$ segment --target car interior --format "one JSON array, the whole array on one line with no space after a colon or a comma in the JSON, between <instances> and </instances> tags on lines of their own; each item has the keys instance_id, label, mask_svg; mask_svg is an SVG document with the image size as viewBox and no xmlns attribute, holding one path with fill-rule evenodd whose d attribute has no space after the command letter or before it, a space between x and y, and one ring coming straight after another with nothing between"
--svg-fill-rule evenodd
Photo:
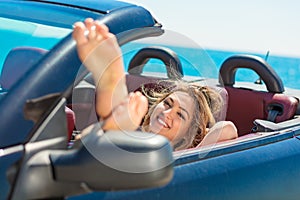
<instances>
[{"instance_id":1,"label":"car interior","mask_svg":"<svg viewBox=\"0 0 300 200\"><path fill-rule=\"evenodd\" d=\"M219 82L213 87L222 95L224 102L224 112L220 113L216 117L217 121L224 120L229 120L233 122L238 129L239 137L231 141L221 142L221 145L236 143L240 141L251 139L262 136L264 132L270 132L280 130L284 128L296 126L299 122L298 115L300 111L299 107L299 100L295 97L284 94L280 80L274 80L274 77L278 78L267 63L257 58L246 55L227 59L220 68L220 77ZM165 78L143 75L143 66L151 59L159 59L163 61L166 66L169 78L180 78L183 76L181 63L175 52L165 48L155 47L147 47L138 52L134 57L128 69L126 79L129 92L141 90L141 86L153 89L160 89L165 87L164 82ZM87 75L79 84L74 87L65 110L68 123L68 139L72 141L73 137L90 124L97 122L98 119L95 110L95 86L90 75ZM1 97L31 68L47 51L39 48L29 47L19 47L11 50L5 60L0 78L0 83L3 91ZM256 65L259 63L259 68L268 68L266 72L271 74L270 76L263 71L263 80L266 84L269 91L260 91L248 88L240 87L236 87L233 78L238 67L246 67L256 70L250 65ZM273 87L274 82L280 86ZM170 66L178 66L174 70ZM246 64L242 62L248 60ZM225 74L230 72L231 75ZM201 85L201 81L197 82Z\"/></svg>"}]
</instances>

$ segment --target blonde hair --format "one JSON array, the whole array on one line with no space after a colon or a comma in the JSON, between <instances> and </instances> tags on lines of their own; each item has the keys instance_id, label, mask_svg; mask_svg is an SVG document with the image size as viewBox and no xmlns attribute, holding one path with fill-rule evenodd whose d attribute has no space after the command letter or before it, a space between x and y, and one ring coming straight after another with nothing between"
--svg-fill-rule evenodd
<instances>
[{"instance_id":1,"label":"blonde hair","mask_svg":"<svg viewBox=\"0 0 300 200\"><path fill-rule=\"evenodd\" d=\"M192 121L187 132L179 143L173 145L174 150L180 150L195 147L202 141L204 137L207 133L206 129L212 127L215 123L214 114L219 112L221 108L222 103L222 99L220 95L215 91L205 86L201 86L181 81L165 81L161 83L157 83L154 88L142 87L142 91L149 100L149 109L143 121L142 126L143 131L149 131L148 129L150 121L150 117L155 109L156 105L163 101L167 97L174 92L178 91L185 92L190 96L191 96L195 103L195 111L193 114Z\"/></svg>"}]
</instances>

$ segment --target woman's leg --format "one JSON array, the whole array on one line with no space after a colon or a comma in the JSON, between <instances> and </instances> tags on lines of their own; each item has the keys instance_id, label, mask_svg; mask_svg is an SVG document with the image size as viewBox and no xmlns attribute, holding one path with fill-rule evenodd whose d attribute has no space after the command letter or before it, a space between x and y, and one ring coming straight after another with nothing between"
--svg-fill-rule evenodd
<instances>
[{"instance_id":1,"label":"woman's leg","mask_svg":"<svg viewBox=\"0 0 300 200\"><path fill-rule=\"evenodd\" d=\"M80 22L75 23L74 26L73 37L77 44L77 49L79 57L83 63L92 74L96 85L96 109L97 113L101 118L105 118L109 116L114 107L118 105L127 98L128 94L125 79L125 75L122 56L120 48L114 35L110 33L106 25L102 24L90 18L87 18L84 23Z\"/></svg>"},{"instance_id":2,"label":"woman's leg","mask_svg":"<svg viewBox=\"0 0 300 200\"><path fill-rule=\"evenodd\" d=\"M74 27L73 36L77 44L78 55L83 63L92 74L96 85L96 96L97 94L96 107L97 113L100 117L105 118L105 122L103 126L103 130L133 130L137 129L148 109L148 101L140 92L132 93L128 96L127 86L125 80L125 75L121 51L114 35L110 33L106 26L92 19L88 18L84 23L80 22L75 23Z\"/></svg>"}]
</instances>

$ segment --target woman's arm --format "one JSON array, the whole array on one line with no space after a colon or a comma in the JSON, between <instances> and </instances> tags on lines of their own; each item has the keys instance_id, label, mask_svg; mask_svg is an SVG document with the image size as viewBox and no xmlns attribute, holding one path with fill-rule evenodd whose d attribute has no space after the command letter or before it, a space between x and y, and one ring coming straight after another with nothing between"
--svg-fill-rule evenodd
<instances>
[{"instance_id":1,"label":"woman's arm","mask_svg":"<svg viewBox=\"0 0 300 200\"><path fill-rule=\"evenodd\" d=\"M237 138L238 136L237 129L234 124L230 121L219 121L221 122L217 122L208 132L202 141L198 146L202 146L214 144L218 142L220 142Z\"/></svg>"}]
</instances>

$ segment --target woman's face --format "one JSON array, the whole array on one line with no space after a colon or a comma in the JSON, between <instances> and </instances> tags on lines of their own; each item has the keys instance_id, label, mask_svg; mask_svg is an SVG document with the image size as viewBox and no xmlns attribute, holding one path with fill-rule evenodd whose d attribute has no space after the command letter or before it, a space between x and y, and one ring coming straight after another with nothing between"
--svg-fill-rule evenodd
<instances>
[{"instance_id":1,"label":"woman's face","mask_svg":"<svg viewBox=\"0 0 300 200\"><path fill-rule=\"evenodd\" d=\"M168 96L161 102L156 106L150 118L149 130L154 133L158 133L166 137L174 143L178 142L188 130L192 120L193 116L193 112L195 104L191 96L184 92L176 91Z\"/></svg>"}]
</instances>

